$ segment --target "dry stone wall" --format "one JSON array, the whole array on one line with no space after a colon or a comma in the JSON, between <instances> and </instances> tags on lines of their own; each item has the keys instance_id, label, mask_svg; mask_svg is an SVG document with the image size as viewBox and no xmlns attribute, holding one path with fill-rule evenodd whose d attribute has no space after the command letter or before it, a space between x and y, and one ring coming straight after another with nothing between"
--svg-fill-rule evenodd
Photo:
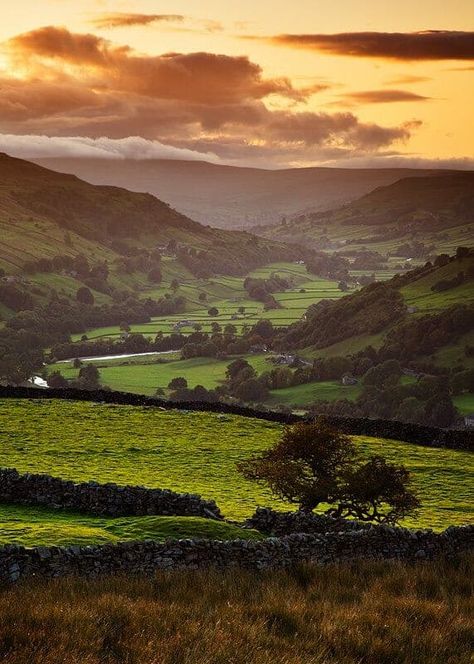
<instances>
[{"instance_id":1,"label":"dry stone wall","mask_svg":"<svg viewBox=\"0 0 474 664\"><path fill-rule=\"evenodd\" d=\"M76 483L42 474L21 474L15 469L0 469L0 502L30 505L38 505L72 510L98 516L164 515L187 516L197 516L218 519L223 518L214 500L205 500L194 494L181 494L165 489L154 489L137 486L119 486L113 483L101 484L94 482Z\"/></svg>"},{"instance_id":2,"label":"dry stone wall","mask_svg":"<svg viewBox=\"0 0 474 664\"><path fill-rule=\"evenodd\" d=\"M453 557L474 547L474 526L452 527L438 535L430 531L412 531L404 529L383 527L316 534L294 534L279 538L268 538L262 541L236 540L232 541L198 540L170 540L162 543L153 541L135 542L96 546L38 547L31 549L11 545L0 547L0 582L11 583L31 577L58 577L72 575L95 577L102 575L123 574L151 575L158 570L193 570L211 567L221 569L237 567L255 570L290 567L296 564L309 562L319 564L337 563L365 559L391 559L412 561L433 559L439 556Z\"/></svg>"}]
</instances>

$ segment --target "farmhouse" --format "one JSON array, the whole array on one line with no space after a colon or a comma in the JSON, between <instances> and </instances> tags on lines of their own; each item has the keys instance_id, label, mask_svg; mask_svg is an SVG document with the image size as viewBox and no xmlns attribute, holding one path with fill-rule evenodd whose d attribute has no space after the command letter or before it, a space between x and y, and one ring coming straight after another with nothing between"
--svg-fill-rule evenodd
<instances>
[{"instance_id":1,"label":"farmhouse","mask_svg":"<svg viewBox=\"0 0 474 664\"><path fill-rule=\"evenodd\" d=\"M467 428L474 428L474 413L467 415L464 418L464 423Z\"/></svg>"},{"instance_id":2,"label":"farmhouse","mask_svg":"<svg viewBox=\"0 0 474 664\"><path fill-rule=\"evenodd\" d=\"M359 382L358 381L354 376L347 374L342 377L341 381L342 385L347 386L355 385Z\"/></svg>"}]
</instances>

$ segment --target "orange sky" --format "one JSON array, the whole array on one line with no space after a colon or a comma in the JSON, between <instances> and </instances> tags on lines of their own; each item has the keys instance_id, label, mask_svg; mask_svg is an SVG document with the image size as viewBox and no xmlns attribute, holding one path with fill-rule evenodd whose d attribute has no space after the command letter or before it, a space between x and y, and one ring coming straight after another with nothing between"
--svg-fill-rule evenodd
<instances>
[{"instance_id":1,"label":"orange sky","mask_svg":"<svg viewBox=\"0 0 474 664\"><path fill-rule=\"evenodd\" d=\"M399 0L395 3L382 0L239 0L236 4L219 0L95 0L18 0L2 8L0 35L0 149L24 152L28 144L48 154L75 154L78 148L121 152L126 138L128 154L163 156L163 145L178 149L175 156L202 155L222 162L268 166L323 164L365 165L394 159L443 160L474 158L474 82L474 2L470 0ZM37 139L26 144L15 136L63 137L55 140ZM420 35L420 31L443 31L441 35ZM132 145L131 135L145 140Z\"/></svg>"}]
</instances>

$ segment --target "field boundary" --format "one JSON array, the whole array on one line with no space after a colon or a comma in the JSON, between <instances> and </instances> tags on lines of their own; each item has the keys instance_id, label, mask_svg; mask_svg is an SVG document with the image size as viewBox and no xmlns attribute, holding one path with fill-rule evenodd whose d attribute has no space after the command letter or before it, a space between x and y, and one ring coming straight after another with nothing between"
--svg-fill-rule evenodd
<instances>
[{"instance_id":1,"label":"field boundary","mask_svg":"<svg viewBox=\"0 0 474 664\"><path fill-rule=\"evenodd\" d=\"M158 570L195 570L209 568L225 569L238 567L258 571L266 569L286 568L302 563L330 564L364 559L422 561L442 557L455 558L465 551L472 550L474 541L474 526L451 527L441 533L379 526L368 529L318 534L297 533L281 537L270 537L260 541L238 540L175 539L158 542L150 540L91 546L50 547L40 546L32 548L10 545L0 547L0 582L11 583L34 577L53 578L70 575L93 577L118 574L136 574L142 576L151 576Z\"/></svg>"},{"instance_id":2,"label":"field boundary","mask_svg":"<svg viewBox=\"0 0 474 664\"><path fill-rule=\"evenodd\" d=\"M315 419L308 416L281 413L273 411L262 411L248 407L227 404L219 402L176 402L138 394L106 390L88 391L68 388L64 389L26 387L22 386L0 386L0 398L31 399L57 399L158 408L166 410L182 410L232 415L263 420L288 425ZM474 452L474 432L464 429L443 429L390 420L384 420L364 418L349 418L325 415L325 420L345 433L353 435L364 435L385 438L430 447L448 448Z\"/></svg>"}]
</instances>

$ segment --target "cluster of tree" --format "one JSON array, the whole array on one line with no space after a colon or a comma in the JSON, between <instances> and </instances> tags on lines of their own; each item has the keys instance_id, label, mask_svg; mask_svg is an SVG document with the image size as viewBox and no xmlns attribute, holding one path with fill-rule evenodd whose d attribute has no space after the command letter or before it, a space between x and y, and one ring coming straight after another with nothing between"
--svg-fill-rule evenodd
<instances>
[{"instance_id":1,"label":"cluster of tree","mask_svg":"<svg viewBox=\"0 0 474 664\"><path fill-rule=\"evenodd\" d=\"M109 274L109 268L106 261L101 261L91 265L85 254L79 253L74 256L68 255L57 255L52 258L42 258L35 260L28 261L23 265L23 269L27 274L44 273L49 273L60 274L64 273L72 275L82 281L89 287L101 292L110 293L112 289L107 285L107 281Z\"/></svg>"},{"instance_id":2,"label":"cluster of tree","mask_svg":"<svg viewBox=\"0 0 474 664\"><path fill-rule=\"evenodd\" d=\"M361 521L394 524L419 509L420 503L411 486L410 473L404 466L387 462L385 458L378 456L362 459L350 437L330 427L322 419L310 424L302 423L285 429L282 438L272 447L261 454L236 465L245 478L264 484L279 498L299 506L301 510L310 512L325 505L328 516L356 518Z\"/></svg>"},{"instance_id":3,"label":"cluster of tree","mask_svg":"<svg viewBox=\"0 0 474 664\"><path fill-rule=\"evenodd\" d=\"M412 240L414 241L402 243L395 251L392 255L408 258L418 259L422 259L432 254L435 249L434 245L425 245L422 241Z\"/></svg>"},{"instance_id":4,"label":"cluster of tree","mask_svg":"<svg viewBox=\"0 0 474 664\"><path fill-rule=\"evenodd\" d=\"M369 369L362 379L362 391L354 402L344 399L332 401L320 401L313 403L312 412L357 417L372 417L398 420L439 427L449 427L456 421L458 414L452 402L450 383L445 376L423 376L414 382L406 384L401 383L402 371L399 361L388 360Z\"/></svg>"},{"instance_id":5,"label":"cluster of tree","mask_svg":"<svg viewBox=\"0 0 474 664\"><path fill-rule=\"evenodd\" d=\"M0 303L12 310L18 312L27 309L31 309L34 305L34 300L30 292L24 288L12 282L0 282Z\"/></svg>"},{"instance_id":6,"label":"cluster of tree","mask_svg":"<svg viewBox=\"0 0 474 664\"><path fill-rule=\"evenodd\" d=\"M299 248L286 245L273 243L263 238L258 238L245 232L234 232L225 236L215 231L216 235L212 243L204 248L182 245L177 247L176 254L178 259L192 274L198 278L206 279L216 274L236 275L243 275L262 265L281 261L294 260L302 255L310 255L312 254Z\"/></svg>"},{"instance_id":7,"label":"cluster of tree","mask_svg":"<svg viewBox=\"0 0 474 664\"><path fill-rule=\"evenodd\" d=\"M349 275L350 263L348 259L336 253L332 254L316 253L305 261L307 271L310 273L327 278L340 280L341 279L349 280Z\"/></svg>"},{"instance_id":8,"label":"cluster of tree","mask_svg":"<svg viewBox=\"0 0 474 664\"><path fill-rule=\"evenodd\" d=\"M219 399L219 395L213 390L209 390L202 386L201 384L189 389L187 381L184 377L176 377L169 382L168 387L171 391L169 395L170 400L175 401L187 401L214 402ZM163 394L163 390L158 389L156 393L158 395Z\"/></svg>"},{"instance_id":9,"label":"cluster of tree","mask_svg":"<svg viewBox=\"0 0 474 664\"><path fill-rule=\"evenodd\" d=\"M465 279L464 272L460 271L456 276L451 279L444 279L437 282L430 287L433 292L440 292L454 288L464 283Z\"/></svg>"},{"instance_id":10,"label":"cluster of tree","mask_svg":"<svg viewBox=\"0 0 474 664\"><path fill-rule=\"evenodd\" d=\"M414 318L413 317L405 319L388 332L378 353L379 360L396 358L404 362L415 360L421 356L433 354L438 348L455 342L464 334L474 329L474 306L460 305L455 305L435 314L429 314Z\"/></svg>"},{"instance_id":11,"label":"cluster of tree","mask_svg":"<svg viewBox=\"0 0 474 664\"><path fill-rule=\"evenodd\" d=\"M251 299L262 302L267 310L272 309L280 308L281 305L277 302L273 296L273 293L284 291L290 287L290 282L286 279L274 273L268 279L247 277L244 281L244 287Z\"/></svg>"},{"instance_id":12,"label":"cluster of tree","mask_svg":"<svg viewBox=\"0 0 474 664\"><path fill-rule=\"evenodd\" d=\"M32 310L21 311L7 321L5 327L0 330L0 380L16 383L25 381L44 360L43 349L59 344L69 342L69 334L84 332L89 328L118 325L125 321L129 323L142 323L149 322L152 316L180 313L185 308L185 300L181 297L165 297L157 301L151 299L141 300L130 297L122 301L98 306L69 300L55 296L45 305Z\"/></svg>"},{"instance_id":13,"label":"cluster of tree","mask_svg":"<svg viewBox=\"0 0 474 664\"><path fill-rule=\"evenodd\" d=\"M62 389L67 388L73 388L85 390L110 389L100 383L100 373L98 368L93 364L85 364L79 368L78 378L69 380L67 380L58 369L47 376L47 382L49 387Z\"/></svg>"},{"instance_id":14,"label":"cluster of tree","mask_svg":"<svg viewBox=\"0 0 474 664\"><path fill-rule=\"evenodd\" d=\"M351 270L378 270L383 269L387 261L386 257L376 251L370 250L347 250L338 253L339 255L352 258Z\"/></svg>"}]
</instances>

